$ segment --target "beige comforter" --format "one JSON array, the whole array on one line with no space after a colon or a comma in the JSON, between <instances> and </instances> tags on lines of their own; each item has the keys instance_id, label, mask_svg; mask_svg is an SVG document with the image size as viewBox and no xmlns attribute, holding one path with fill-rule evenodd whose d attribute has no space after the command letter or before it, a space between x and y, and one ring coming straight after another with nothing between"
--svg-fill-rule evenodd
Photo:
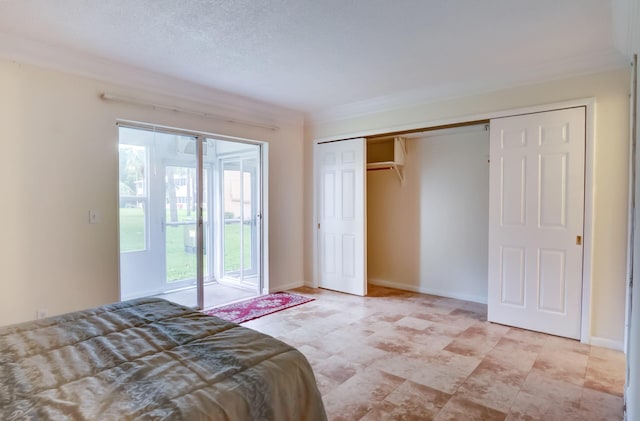
<instances>
[{"instance_id":1,"label":"beige comforter","mask_svg":"<svg viewBox=\"0 0 640 421\"><path fill-rule=\"evenodd\" d=\"M138 299L33 322L0 328L0 420L39 419L117 420L134 419L196 420L204 419L227 420L325 420L326 416L313 373L305 357L295 349L271 337L160 299Z\"/></svg>"}]
</instances>

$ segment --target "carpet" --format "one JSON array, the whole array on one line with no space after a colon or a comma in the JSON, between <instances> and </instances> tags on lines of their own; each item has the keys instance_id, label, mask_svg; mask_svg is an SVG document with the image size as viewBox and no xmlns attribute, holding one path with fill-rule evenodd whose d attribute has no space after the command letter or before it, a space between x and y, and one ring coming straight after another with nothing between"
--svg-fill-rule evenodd
<instances>
[{"instance_id":1,"label":"carpet","mask_svg":"<svg viewBox=\"0 0 640 421\"><path fill-rule=\"evenodd\" d=\"M309 302L314 300L314 298L306 297L295 294L283 292L269 294L240 302L203 311L205 314L214 316L236 323L241 323Z\"/></svg>"}]
</instances>

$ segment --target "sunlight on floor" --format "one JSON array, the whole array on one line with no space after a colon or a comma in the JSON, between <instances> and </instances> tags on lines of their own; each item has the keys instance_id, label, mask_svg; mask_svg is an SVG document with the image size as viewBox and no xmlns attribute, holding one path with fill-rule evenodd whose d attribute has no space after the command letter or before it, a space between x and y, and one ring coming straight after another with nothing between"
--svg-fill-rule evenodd
<instances>
[{"instance_id":1,"label":"sunlight on floor","mask_svg":"<svg viewBox=\"0 0 640 421\"><path fill-rule=\"evenodd\" d=\"M217 283L212 283L204 286L204 308L210 308L257 296L256 290L248 290ZM196 286L154 296L165 299L186 306L193 307L197 305L197 297Z\"/></svg>"}]
</instances>

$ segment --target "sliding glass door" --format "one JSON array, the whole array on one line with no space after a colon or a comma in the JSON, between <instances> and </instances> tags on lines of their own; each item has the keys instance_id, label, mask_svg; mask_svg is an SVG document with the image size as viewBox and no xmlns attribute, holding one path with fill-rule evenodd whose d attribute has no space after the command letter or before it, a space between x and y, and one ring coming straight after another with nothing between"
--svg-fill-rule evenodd
<instances>
[{"instance_id":1,"label":"sliding glass door","mask_svg":"<svg viewBox=\"0 0 640 421\"><path fill-rule=\"evenodd\" d=\"M155 295L193 307L208 307L258 294L260 290L259 255L261 202L260 197L260 146L228 140L217 140L202 136L121 126L119 130L120 144L120 219L121 299ZM224 156L218 156L218 145Z\"/></svg>"}]
</instances>

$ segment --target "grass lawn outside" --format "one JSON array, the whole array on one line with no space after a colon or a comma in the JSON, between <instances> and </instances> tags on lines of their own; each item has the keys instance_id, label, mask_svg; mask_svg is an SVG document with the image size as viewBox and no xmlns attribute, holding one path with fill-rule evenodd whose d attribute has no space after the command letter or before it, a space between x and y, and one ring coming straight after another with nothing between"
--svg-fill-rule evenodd
<instances>
[{"instance_id":1,"label":"grass lawn outside","mask_svg":"<svg viewBox=\"0 0 640 421\"><path fill-rule=\"evenodd\" d=\"M168 282L196 278L196 254L193 248L194 242L189 239L189 235L184 230L195 230L195 221L193 225L166 226L167 278ZM249 269L251 261L251 225L246 224L242 227L240 222L224 224L224 243L225 247L224 266L225 273L239 271L240 267L240 230L244 227L244 257L245 269ZM143 208L120 208L120 252L127 252L145 249L145 217ZM178 221L187 221L186 210L178 210ZM207 248L205 252L205 274L207 274L207 255L211 251ZM206 223L205 228L211 226ZM208 233L205 232L205 240Z\"/></svg>"}]
</instances>

